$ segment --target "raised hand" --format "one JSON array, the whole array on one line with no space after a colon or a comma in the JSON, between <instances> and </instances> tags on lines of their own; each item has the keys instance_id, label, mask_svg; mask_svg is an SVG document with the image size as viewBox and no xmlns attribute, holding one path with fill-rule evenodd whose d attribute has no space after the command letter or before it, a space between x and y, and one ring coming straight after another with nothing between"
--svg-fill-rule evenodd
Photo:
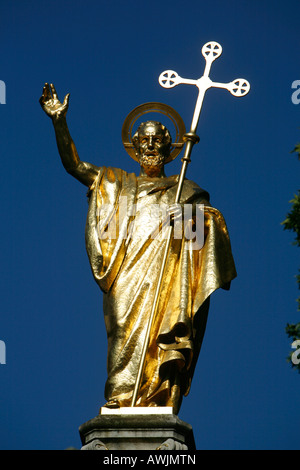
<instances>
[{"instance_id":1,"label":"raised hand","mask_svg":"<svg viewBox=\"0 0 300 470\"><path fill-rule=\"evenodd\" d=\"M54 85L46 83L43 89L43 93L39 101L44 111L51 119L56 120L60 118L65 116L67 112L69 103L69 98L70 94L67 94L64 99L63 103L60 102L57 95Z\"/></svg>"}]
</instances>

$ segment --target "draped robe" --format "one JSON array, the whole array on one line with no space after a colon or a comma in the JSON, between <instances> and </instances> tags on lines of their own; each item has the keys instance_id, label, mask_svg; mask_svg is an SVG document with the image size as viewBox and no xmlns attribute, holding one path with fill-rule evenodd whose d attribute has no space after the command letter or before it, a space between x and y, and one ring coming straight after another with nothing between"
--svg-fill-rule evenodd
<instances>
[{"instance_id":1,"label":"draped robe","mask_svg":"<svg viewBox=\"0 0 300 470\"><path fill-rule=\"evenodd\" d=\"M107 378L104 397L108 400L118 399L120 406L129 406L135 384L149 316L153 302L166 242L163 237L153 237L153 223L150 210L153 204L174 204L178 176L160 178L138 177L120 169L102 167L89 193L89 207L86 226L86 247L93 275L103 294L103 307L108 344L107 365ZM137 398L136 406L168 405L172 386L175 380L180 384L180 392L183 396L188 394L205 329L210 295L219 288L229 289L231 281L236 275L227 228L222 214L210 205L208 194L193 182L185 179L180 203L204 204L204 243L201 249L195 250L183 234L181 238L172 238L166 269L161 288L161 293L151 332L140 389ZM125 197L129 208L135 206L136 210L120 217L120 201ZM113 236L109 233L110 223L115 229Z\"/></svg>"}]
</instances>

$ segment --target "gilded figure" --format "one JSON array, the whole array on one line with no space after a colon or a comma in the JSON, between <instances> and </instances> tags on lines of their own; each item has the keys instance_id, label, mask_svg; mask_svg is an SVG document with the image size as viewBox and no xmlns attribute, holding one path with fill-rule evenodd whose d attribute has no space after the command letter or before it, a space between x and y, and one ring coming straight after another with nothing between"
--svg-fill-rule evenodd
<instances>
[{"instance_id":1,"label":"gilded figure","mask_svg":"<svg viewBox=\"0 0 300 470\"><path fill-rule=\"evenodd\" d=\"M59 153L64 167L68 173L88 187L89 205L85 232L87 252L95 281L103 293L103 310L108 342L107 365L107 378L105 389L106 407L130 407L140 361L149 314L153 303L166 241L163 236L152 236L158 226L153 217L152 207L168 207L167 216L171 224L175 224L184 205L191 205L190 222L194 228L197 224L197 207L203 207L203 243L197 250L181 224L182 236L173 236L171 243L156 314L153 322L141 381L135 406L172 406L174 413L178 414L183 396L188 395L205 332L211 294L218 288L228 289L236 274L227 227L222 214L210 204L208 193L191 180L185 178L179 205L173 206L179 176L165 176L165 165L170 159L172 140L170 133L164 125L156 121L146 121L139 126L132 139L136 159L140 167L139 175L108 166L99 166L81 161L68 129L66 118L69 102L69 94L61 104L53 85L45 84L40 103L46 114L52 119ZM121 201L126 201L127 209L120 218ZM108 229L114 227L113 236ZM164 224L163 218L160 222L160 229Z\"/></svg>"}]
</instances>

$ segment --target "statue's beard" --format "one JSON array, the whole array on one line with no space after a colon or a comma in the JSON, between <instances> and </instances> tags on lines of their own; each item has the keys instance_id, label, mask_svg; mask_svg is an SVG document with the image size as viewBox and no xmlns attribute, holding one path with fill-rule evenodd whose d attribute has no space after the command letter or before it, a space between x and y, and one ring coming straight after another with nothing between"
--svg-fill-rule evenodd
<instances>
[{"instance_id":1,"label":"statue's beard","mask_svg":"<svg viewBox=\"0 0 300 470\"><path fill-rule=\"evenodd\" d=\"M156 167L161 168L164 164L165 160L165 156L160 154L144 154L140 156L139 161L140 165L145 168L145 167L150 168Z\"/></svg>"}]
</instances>

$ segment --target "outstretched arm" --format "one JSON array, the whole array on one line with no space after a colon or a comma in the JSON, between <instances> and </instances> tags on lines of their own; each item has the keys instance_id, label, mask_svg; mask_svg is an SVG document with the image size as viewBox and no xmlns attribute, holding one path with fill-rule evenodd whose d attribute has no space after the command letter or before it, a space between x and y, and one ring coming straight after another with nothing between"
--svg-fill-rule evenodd
<instances>
[{"instance_id":1,"label":"outstretched arm","mask_svg":"<svg viewBox=\"0 0 300 470\"><path fill-rule=\"evenodd\" d=\"M84 184L90 187L92 184L99 171L99 167L86 162L82 162L79 157L74 143L70 135L67 124L66 118L69 102L69 94L67 94L62 104L58 99L56 91L53 84L49 85L47 82L43 89L43 93L39 101L44 111L52 120L55 132L58 149L63 165L67 172Z\"/></svg>"}]
</instances>

